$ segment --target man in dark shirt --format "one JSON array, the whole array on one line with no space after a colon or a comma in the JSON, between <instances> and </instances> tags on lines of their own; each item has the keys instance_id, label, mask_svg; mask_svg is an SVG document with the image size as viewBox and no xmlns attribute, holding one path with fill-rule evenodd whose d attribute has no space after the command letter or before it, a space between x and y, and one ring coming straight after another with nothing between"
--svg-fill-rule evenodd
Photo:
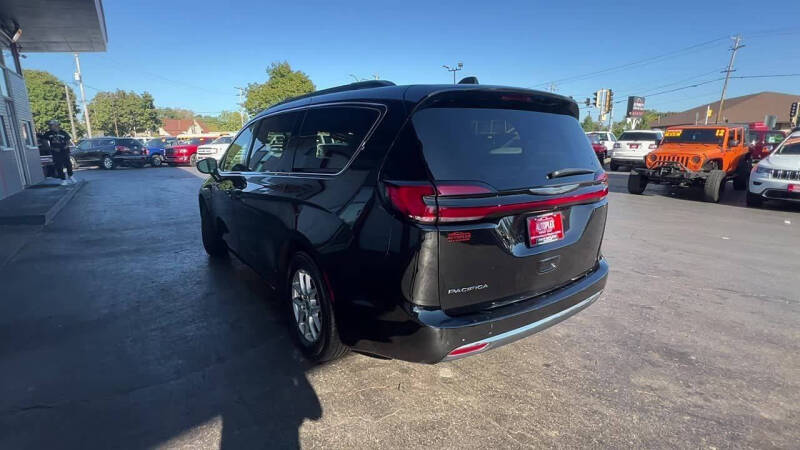
<instances>
[{"instance_id":1,"label":"man in dark shirt","mask_svg":"<svg viewBox=\"0 0 800 450\"><path fill-rule=\"evenodd\" d=\"M48 121L49 129L43 136L49 143L52 153L53 160L57 175L62 179L62 185L71 184L75 183L70 157L70 147L71 136L60 128L60 123L56 120ZM66 167L68 178L65 178L64 171Z\"/></svg>"}]
</instances>

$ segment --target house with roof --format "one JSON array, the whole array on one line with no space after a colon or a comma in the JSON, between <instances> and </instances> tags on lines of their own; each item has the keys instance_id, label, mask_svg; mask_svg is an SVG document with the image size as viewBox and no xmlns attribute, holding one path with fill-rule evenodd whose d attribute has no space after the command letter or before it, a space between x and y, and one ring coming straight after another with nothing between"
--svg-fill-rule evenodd
<instances>
[{"instance_id":1,"label":"house with roof","mask_svg":"<svg viewBox=\"0 0 800 450\"><path fill-rule=\"evenodd\" d=\"M192 119L163 119L161 127L158 128L158 136L177 136L183 134L201 134L206 133L209 131L207 127L199 121Z\"/></svg>"},{"instance_id":2,"label":"house with roof","mask_svg":"<svg viewBox=\"0 0 800 450\"><path fill-rule=\"evenodd\" d=\"M791 129L791 125L789 115L790 107L793 102L800 101L800 95L788 94L773 92L762 92L753 94L725 99L723 106L723 112L719 123L742 123L763 122L768 114L777 116L776 129ZM704 124L708 108L712 110L712 115L708 120L708 124L713 124L716 119L720 101L703 104L679 113L674 113L661 117L656 121L649 123L652 128L664 129L670 126Z\"/></svg>"}]
</instances>

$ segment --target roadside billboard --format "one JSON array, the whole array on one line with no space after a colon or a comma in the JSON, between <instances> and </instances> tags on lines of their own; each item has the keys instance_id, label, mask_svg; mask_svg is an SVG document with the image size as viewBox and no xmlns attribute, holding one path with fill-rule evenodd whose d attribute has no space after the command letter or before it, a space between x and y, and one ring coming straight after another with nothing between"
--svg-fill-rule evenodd
<instances>
[{"instance_id":1,"label":"roadside billboard","mask_svg":"<svg viewBox=\"0 0 800 450\"><path fill-rule=\"evenodd\" d=\"M626 117L635 117L637 118L642 116L644 112L645 108L645 98L636 96L629 96L628 99Z\"/></svg>"}]
</instances>

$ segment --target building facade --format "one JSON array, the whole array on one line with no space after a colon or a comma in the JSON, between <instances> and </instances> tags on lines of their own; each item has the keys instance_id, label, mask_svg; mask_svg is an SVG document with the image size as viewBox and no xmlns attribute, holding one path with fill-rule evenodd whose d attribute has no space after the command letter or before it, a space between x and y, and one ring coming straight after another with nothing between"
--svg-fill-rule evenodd
<instances>
[{"instance_id":1,"label":"building facade","mask_svg":"<svg viewBox=\"0 0 800 450\"><path fill-rule=\"evenodd\" d=\"M27 0L0 0L0 116L0 200L44 179L31 109L20 61L20 53L47 52L94 52L106 50L107 40L106 26L101 0L38 0L34 2ZM53 17L59 17L58 27L53 25Z\"/></svg>"}]
</instances>

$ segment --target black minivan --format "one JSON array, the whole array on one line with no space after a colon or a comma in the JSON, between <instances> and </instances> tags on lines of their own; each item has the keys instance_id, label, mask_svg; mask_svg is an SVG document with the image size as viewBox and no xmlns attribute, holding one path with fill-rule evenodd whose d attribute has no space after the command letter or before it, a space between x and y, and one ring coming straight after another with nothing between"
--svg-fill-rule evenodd
<instances>
[{"instance_id":1,"label":"black minivan","mask_svg":"<svg viewBox=\"0 0 800 450\"><path fill-rule=\"evenodd\" d=\"M328 89L285 101L262 112L240 131L220 162L204 158L197 167L211 176L201 188L199 198L203 244L211 257L225 257L230 251L270 282L286 305L292 331L308 358L323 362L343 355L348 349L374 356L429 363L451 360L489 350L547 328L587 307L602 294L609 267L600 253L607 212L608 180L578 122L578 107L572 99L550 93L514 88L468 84L397 86L387 81L369 81Z\"/></svg>"}]
</instances>

